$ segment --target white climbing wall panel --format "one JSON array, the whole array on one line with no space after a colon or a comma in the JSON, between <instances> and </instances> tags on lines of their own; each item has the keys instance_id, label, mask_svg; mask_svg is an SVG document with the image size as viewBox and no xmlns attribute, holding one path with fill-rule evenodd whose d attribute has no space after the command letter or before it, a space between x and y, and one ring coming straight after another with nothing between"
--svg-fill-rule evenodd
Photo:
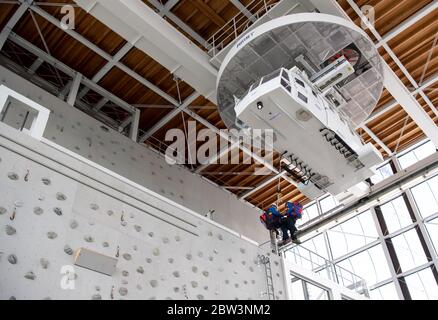
<instances>
[{"instance_id":1,"label":"white climbing wall panel","mask_svg":"<svg viewBox=\"0 0 438 320\"><path fill-rule=\"evenodd\" d=\"M39 141L0 122L0 299L230 299L268 299L265 266L259 263L258 255L269 255L274 285L274 296L278 299L285 299L284 282L279 258L263 251L253 242L243 239L238 233L260 241L266 238L266 232L259 225L257 212L225 193L181 168L169 166L152 152L113 131L102 130L100 123L2 68L0 79L2 83L53 110L43 137L146 188L142 189L118 179L113 174ZM111 277L74 265L74 252L80 248L86 248L111 257L118 257L117 272ZM238 232L233 233L191 212L204 213L211 209L216 210L215 220ZM74 290L64 289L61 284L67 282L64 273L69 266L74 267Z\"/></svg>"},{"instance_id":2,"label":"white climbing wall panel","mask_svg":"<svg viewBox=\"0 0 438 320\"><path fill-rule=\"evenodd\" d=\"M160 194L200 214L205 214L210 210L215 210L214 217L215 221L230 228L243 235L261 243L270 239L269 235L259 222L257 210L246 205L240 201L234 196L209 183L185 169L167 164L162 157L116 132L103 128L101 123L15 74L0 65L0 84L3 84L42 105L52 111L44 134L45 138L67 149L128 179Z\"/></svg>"},{"instance_id":3,"label":"white climbing wall panel","mask_svg":"<svg viewBox=\"0 0 438 320\"><path fill-rule=\"evenodd\" d=\"M258 256L265 253L255 244L193 215L171 206L113 178L100 171L35 140L4 125L0 124L0 238L0 299L232 299L266 299L266 280L264 266L259 263ZM111 277L74 265L74 252L81 247L109 256L118 258L117 272ZM273 274L275 295L278 300L285 298L279 257L270 255ZM74 266L75 275L75 290L66 290L61 287L62 269L66 266Z\"/></svg>"}]
</instances>

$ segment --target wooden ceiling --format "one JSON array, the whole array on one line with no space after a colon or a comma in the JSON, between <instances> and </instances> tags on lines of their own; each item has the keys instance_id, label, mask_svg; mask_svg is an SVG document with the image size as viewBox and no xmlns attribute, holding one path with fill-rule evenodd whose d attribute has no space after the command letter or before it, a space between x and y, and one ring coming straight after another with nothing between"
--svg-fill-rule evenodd
<instances>
[{"instance_id":1,"label":"wooden ceiling","mask_svg":"<svg viewBox=\"0 0 438 320\"><path fill-rule=\"evenodd\" d=\"M37 14L27 12L12 30L21 37L31 42L44 51L48 50L52 56L91 79L106 65L107 60ZM438 33L438 10L435 10L390 40L388 45L418 85L438 74L438 48L433 48L433 44ZM140 129L145 133L161 119L169 113L173 108L168 101L120 69L115 65L97 84L130 104L138 106L141 110ZM205 40L212 36L237 14L243 15L233 3L227 0L179 0L169 12ZM399 104L367 123L368 128L393 152L399 152L424 138L424 134ZM132 48L120 61L124 65L178 101L183 101L196 90L182 81L176 81L172 74L151 57L136 48ZM251 164L225 165L211 165L202 169L201 174L218 185L226 187L237 196L241 196L253 188L272 178L272 175L253 175L254 168L260 165L252 161ZM432 0L381 0L365 1L356 1L357 6L372 5L375 10L375 26L380 35L384 36L396 28L407 19L432 2ZM75 31L110 56L114 56L127 43L124 39L80 8L75 7L76 26ZM278 178L248 197L247 201L261 208L265 208L275 201L278 196L283 200L291 200L308 201L296 188L284 179ZM163 141L167 130L173 128L186 128L188 120L194 120L186 114L178 114L144 143L163 151L169 142ZM203 97L199 97L191 105L190 109L219 129L225 128L215 105ZM382 46L378 51L407 87L413 90L413 85ZM0 4L0 29L2 29L18 7L16 4ZM47 5L47 3L75 3L71 0L51 0L40 4L40 8L56 18L61 19L60 7ZM436 109L438 102L438 82L423 90ZM361 21L346 0L337 1L358 26ZM374 112L377 112L394 101L393 97L385 90ZM17 46L8 41L3 50L3 54L13 59L20 52ZM165 19L188 37L205 51L205 45L180 28L170 17L163 15ZM438 118L425 100L418 95L417 101L438 125ZM381 146L362 130L357 130L365 142L371 142L377 147L384 157L388 156ZM141 1L158 12L169 1ZM36 57L20 55L20 64L28 69ZM102 97L91 91L85 98L97 104ZM186 166L194 171L202 167L199 163ZM275 155L274 166L279 167L279 156ZM240 0L243 5L249 5L253 0ZM49 77L46 72L36 72L40 77ZM197 130L204 128L203 124L197 123ZM243 158L242 151L233 156ZM68 81L67 75L63 81L65 86ZM44 43L37 29L40 28ZM374 36L368 31L371 38L376 41ZM270 0L273 4L279 0ZM123 121L123 115L117 121ZM255 6L252 11L259 10Z\"/></svg>"}]
</instances>

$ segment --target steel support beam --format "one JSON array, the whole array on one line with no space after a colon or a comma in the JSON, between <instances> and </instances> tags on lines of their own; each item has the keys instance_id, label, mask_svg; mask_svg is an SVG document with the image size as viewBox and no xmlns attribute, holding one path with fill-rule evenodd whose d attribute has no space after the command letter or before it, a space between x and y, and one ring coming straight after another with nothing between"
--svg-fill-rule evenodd
<instances>
[{"instance_id":1,"label":"steel support beam","mask_svg":"<svg viewBox=\"0 0 438 320\"><path fill-rule=\"evenodd\" d=\"M0 50L2 49L5 43L13 29L18 22L23 16L31 5L33 1L27 0L22 2L20 6L15 12L4 27L1 33L0 34Z\"/></svg>"},{"instance_id":2,"label":"steel support beam","mask_svg":"<svg viewBox=\"0 0 438 320\"><path fill-rule=\"evenodd\" d=\"M389 155L387 156L391 156L393 153L383 142L380 138L379 138L365 125L361 127L381 148Z\"/></svg>"},{"instance_id":3,"label":"steel support beam","mask_svg":"<svg viewBox=\"0 0 438 320\"><path fill-rule=\"evenodd\" d=\"M106 75L110 72L113 67L133 48L134 44L127 42L112 58L111 60L107 62L107 64L100 69L93 77L92 80L97 83L98 82ZM84 88L79 94L79 98L80 98L84 97L89 90L88 88Z\"/></svg>"},{"instance_id":4,"label":"steel support beam","mask_svg":"<svg viewBox=\"0 0 438 320\"><path fill-rule=\"evenodd\" d=\"M230 1L235 7L239 9L239 11L243 13L247 18L253 22L257 21L256 20L256 19L250 11L238 0L230 0Z\"/></svg>"},{"instance_id":5,"label":"steel support beam","mask_svg":"<svg viewBox=\"0 0 438 320\"><path fill-rule=\"evenodd\" d=\"M72 77L76 77L77 72L55 58L51 56L34 45L26 40L22 38L13 32L10 33L9 39L18 45L22 47L38 57L42 59L46 62L54 66L63 72L71 76ZM89 87L94 91L107 98L130 113L135 112L136 108L119 98L114 95L98 85L91 80L85 77L82 77L82 83Z\"/></svg>"},{"instance_id":6,"label":"steel support beam","mask_svg":"<svg viewBox=\"0 0 438 320\"><path fill-rule=\"evenodd\" d=\"M205 119L199 116L199 115L188 109L185 109L184 112L194 119L202 124L214 132L222 138L228 141L233 144L238 143L237 139L232 138L224 131L220 130L213 125ZM280 173L272 164L268 162L260 156L254 153L249 149L239 144L239 148L246 154L252 157L255 161L259 163L271 171L275 174L279 174ZM284 179L296 187L298 183L288 177L284 177Z\"/></svg>"},{"instance_id":7,"label":"steel support beam","mask_svg":"<svg viewBox=\"0 0 438 320\"><path fill-rule=\"evenodd\" d=\"M41 58L37 58L34 62L29 69L29 73L31 74L35 74L36 72L43 63L44 62Z\"/></svg>"},{"instance_id":8,"label":"steel support beam","mask_svg":"<svg viewBox=\"0 0 438 320\"><path fill-rule=\"evenodd\" d=\"M434 144L438 150L438 128L434 122L427 113L421 106L418 102L410 93L401 81L390 67L386 63L384 64L385 82L385 87L391 94L400 104L406 112L412 119L421 129L425 134Z\"/></svg>"},{"instance_id":9,"label":"steel support beam","mask_svg":"<svg viewBox=\"0 0 438 320\"><path fill-rule=\"evenodd\" d=\"M109 62L104 68L106 69L111 68L115 66L122 70L130 76L135 79L148 88L168 101L173 104L177 103L175 99L153 84L134 71L130 69L116 59L120 59L124 56L121 56L125 51L130 49L129 45L124 47L123 51L119 52L119 57L113 57L104 51L84 37L75 31L70 29L63 29L61 22L44 10L34 5L30 7L31 10L51 23L57 27L65 31L69 35L79 42L84 45ZM135 44L141 39L141 35L138 35L132 42ZM102 73L95 76L103 77Z\"/></svg>"},{"instance_id":10,"label":"steel support beam","mask_svg":"<svg viewBox=\"0 0 438 320\"><path fill-rule=\"evenodd\" d=\"M200 166L196 169L195 173L201 174L200 173L211 165L212 165L216 164L217 160L222 158L223 156L228 155L229 152L233 149L239 146L239 142L238 141L224 148L218 153L215 155L214 155L207 160L207 163Z\"/></svg>"},{"instance_id":11,"label":"steel support beam","mask_svg":"<svg viewBox=\"0 0 438 320\"><path fill-rule=\"evenodd\" d=\"M400 25L393 29L384 36L382 38L376 45L378 48L389 42L392 39L403 32L429 14L438 8L438 1L432 1L432 2L420 10L403 22Z\"/></svg>"},{"instance_id":12,"label":"steel support beam","mask_svg":"<svg viewBox=\"0 0 438 320\"><path fill-rule=\"evenodd\" d=\"M70 89L67 100L67 103L73 107L77 98L78 92L82 79L82 74L78 73L76 73L72 83Z\"/></svg>"},{"instance_id":13,"label":"steel support beam","mask_svg":"<svg viewBox=\"0 0 438 320\"><path fill-rule=\"evenodd\" d=\"M180 105L179 105L165 116L142 136L139 140L140 143L142 143L152 136L154 134L159 130L166 124L181 112L185 110L192 103L199 97L198 93L195 92L190 96Z\"/></svg>"},{"instance_id":14,"label":"steel support beam","mask_svg":"<svg viewBox=\"0 0 438 320\"><path fill-rule=\"evenodd\" d=\"M166 16L172 21L201 45L208 49L206 45L206 40L197 33L170 11L176 5L179 0L168 1L164 6L157 0L147 0L159 10L158 14L163 17Z\"/></svg>"},{"instance_id":15,"label":"steel support beam","mask_svg":"<svg viewBox=\"0 0 438 320\"><path fill-rule=\"evenodd\" d=\"M160 16L140 0L122 0L118 1L98 0L74 0L78 5L128 41L141 36L141 40L136 43L135 47L147 54L176 76L194 88L198 93L216 103L215 95L217 71L210 63L210 57Z\"/></svg>"},{"instance_id":16,"label":"steel support beam","mask_svg":"<svg viewBox=\"0 0 438 320\"><path fill-rule=\"evenodd\" d=\"M255 193L260 190L267 186L271 183L280 178L284 176L286 173L287 172L283 171L271 177L257 186L251 190L247 192L240 197L242 199L244 199Z\"/></svg>"},{"instance_id":17,"label":"steel support beam","mask_svg":"<svg viewBox=\"0 0 438 320\"><path fill-rule=\"evenodd\" d=\"M130 133L130 136L133 141L137 142L138 135L139 129L139 125L140 117L141 113L139 109L136 109L134 114L133 117Z\"/></svg>"}]
</instances>

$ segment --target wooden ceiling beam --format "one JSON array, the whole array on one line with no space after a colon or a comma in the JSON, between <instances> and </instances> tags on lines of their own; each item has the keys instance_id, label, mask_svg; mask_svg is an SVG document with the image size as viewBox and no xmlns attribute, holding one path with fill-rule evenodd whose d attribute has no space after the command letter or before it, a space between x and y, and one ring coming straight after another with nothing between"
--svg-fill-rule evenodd
<instances>
[{"instance_id":1,"label":"wooden ceiling beam","mask_svg":"<svg viewBox=\"0 0 438 320\"><path fill-rule=\"evenodd\" d=\"M202 0L189 0L192 4L206 16L214 23L219 27L225 26L226 22L226 21L219 15L209 6Z\"/></svg>"}]
</instances>

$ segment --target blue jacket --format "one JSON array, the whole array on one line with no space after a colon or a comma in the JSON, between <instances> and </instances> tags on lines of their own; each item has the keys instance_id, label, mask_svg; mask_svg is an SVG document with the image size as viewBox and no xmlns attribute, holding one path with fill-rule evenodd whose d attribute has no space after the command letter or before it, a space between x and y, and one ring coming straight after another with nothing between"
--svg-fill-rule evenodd
<instances>
[{"instance_id":1,"label":"blue jacket","mask_svg":"<svg viewBox=\"0 0 438 320\"><path fill-rule=\"evenodd\" d=\"M286 212L288 216L291 216L295 218L296 219L300 219L302 215L302 207L298 202L297 204L289 202L286 202Z\"/></svg>"},{"instance_id":2,"label":"blue jacket","mask_svg":"<svg viewBox=\"0 0 438 320\"><path fill-rule=\"evenodd\" d=\"M279 217L283 216L281 214L275 206L273 206L269 207L266 211L267 213L271 213L274 217Z\"/></svg>"},{"instance_id":3,"label":"blue jacket","mask_svg":"<svg viewBox=\"0 0 438 320\"><path fill-rule=\"evenodd\" d=\"M294 211L294 204L289 202L286 202L286 211L287 215L292 215Z\"/></svg>"}]
</instances>

